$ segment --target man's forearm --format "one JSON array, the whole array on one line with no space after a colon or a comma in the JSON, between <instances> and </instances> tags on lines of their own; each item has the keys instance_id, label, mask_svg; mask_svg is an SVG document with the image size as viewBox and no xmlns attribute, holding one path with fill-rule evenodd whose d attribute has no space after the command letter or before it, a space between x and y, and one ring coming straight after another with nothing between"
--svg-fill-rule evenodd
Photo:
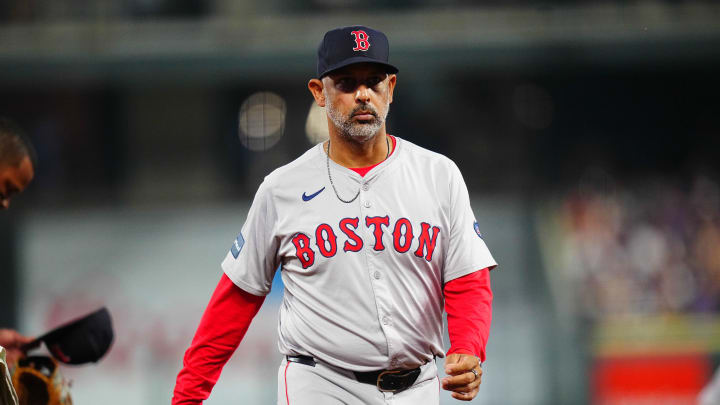
<instances>
[{"instance_id":1,"label":"man's forearm","mask_svg":"<svg viewBox=\"0 0 720 405\"><path fill-rule=\"evenodd\" d=\"M224 273L204 313L192 342L185 354L183 361L183 368L178 375L172 401L172 405L193 405L202 403L209 395L220 375L222 369L234 352L244 336L252 320L262 305L265 298L253 295L237 287Z\"/></svg>"},{"instance_id":2,"label":"man's forearm","mask_svg":"<svg viewBox=\"0 0 720 405\"><path fill-rule=\"evenodd\" d=\"M447 314L448 330L451 346L447 354L456 353L472 354L479 357L481 362L485 360L485 349L488 339L492 316L492 302L493 296L490 283L489 269L483 269L453 280L445 284L444 288L445 302L445 309Z\"/></svg>"}]
</instances>

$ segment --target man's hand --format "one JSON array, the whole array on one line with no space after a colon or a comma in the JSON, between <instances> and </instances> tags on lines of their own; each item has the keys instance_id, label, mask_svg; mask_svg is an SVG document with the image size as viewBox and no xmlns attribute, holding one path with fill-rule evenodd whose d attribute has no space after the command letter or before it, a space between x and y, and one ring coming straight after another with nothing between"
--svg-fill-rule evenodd
<instances>
[{"instance_id":1,"label":"man's hand","mask_svg":"<svg viewBox=\"0 0 720 405\"><path fill-rule=\"evenodd\" d=\"M479 360L476 356L466 354L454 353L447 356L445 363L445 371L448 377L442 379L442 386L444 390L452 391L452 397L459 400L469 401L475 398L479 390L479 386L481 382L482 370L480 366ZM476 370L477 376L470 370Z\"/></svg>"},{"instance_id":2,"label":"man's hand","mask_svg":"<svg viewBox=\"0 0 720 405\"><path fill-rule=\"evenodd\" d=\"M0 346L3 346L7 352L7 359L8 365L14 364L25 355L24 351L21 349L23 345L33 342L34 338L24 336L13 330L9 329L0 329Z\"/></svg>"}]
</instances>

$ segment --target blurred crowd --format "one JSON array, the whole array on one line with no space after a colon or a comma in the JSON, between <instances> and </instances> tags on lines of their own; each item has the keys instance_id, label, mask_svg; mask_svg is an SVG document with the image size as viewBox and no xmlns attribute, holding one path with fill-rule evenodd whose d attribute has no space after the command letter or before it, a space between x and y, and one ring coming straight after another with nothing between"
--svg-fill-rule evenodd
<instances>
[{"instance_id":1,"label":"blurred crowd","mask_svg":"<svg viewBox=\"0 0 720 405\"><path fill-rule=\"evenodd\" d=\"M542 9L549 9L571 5L597 5L610 2L598 0L448 0L441 1L433 0L328 0L292 0L288 1L272 0L261 2L226 0L54 0L5 0L0 3L0 21L22 23L63 19L80 20L86 19L125 18L135 19L156 18L203 18L207 16L264 12L287 14L297 13L333 11L365 11L369 7L376 10L396 10L441 7L534 7ZM708 2L708 0L660 0L656 3L669 4ZM623 0L611 2L620 6L634 4Z\"/></svg>"},{"instance_id":2,"label":"blurred crowd","mask_svg":"<svg viewBox=\"0 0 720 405\"><path fill-rule=\"evenodd\" d=\"M572 286L577 315L593 319L607 316L702 312L720 311L720 188L717 182L708 177L698 176L689 184L677 184L659 179L646 181L631 185L615 185L611 181L599 188L580 187L565 197L560 211L561 237L561 270Z\"/></svg>"}]
</instances>

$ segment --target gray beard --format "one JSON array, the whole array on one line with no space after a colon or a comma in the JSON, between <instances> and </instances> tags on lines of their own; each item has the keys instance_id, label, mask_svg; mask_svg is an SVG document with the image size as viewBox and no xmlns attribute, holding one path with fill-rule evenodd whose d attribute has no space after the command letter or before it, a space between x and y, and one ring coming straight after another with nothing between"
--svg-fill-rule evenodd
<instances>
[{"instance_id":1,"label":"gray beard","mask_svg":"<svg viewBox=\"0 0 720 405\"><path fill-rule=\"evenodd\" d=\"M389 112L389 102L384 110L386 110L379 113L367 105L356 110L365 109L373 111L376 115L374 119L367 123L361 123L352 120L352 115L355 111L351 112L348 117L343 117L339 111L334 107L326 96L326 110L330 119L339 132L346 137L363 143L374 137L382 127Z\"/></svg>"}]
</instances>

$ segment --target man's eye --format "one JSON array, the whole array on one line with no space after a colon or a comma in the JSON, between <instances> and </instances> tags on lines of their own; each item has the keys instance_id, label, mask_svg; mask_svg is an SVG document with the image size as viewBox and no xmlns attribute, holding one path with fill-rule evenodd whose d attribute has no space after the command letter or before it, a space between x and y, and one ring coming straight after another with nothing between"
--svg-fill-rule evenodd
<instances>
[{"instance_id":1,"label":"man's eye","mask_svg":"<svg viewBox=\"0 0 720 405\"><path fill-rule=\"evenodd\" d=\"M381 81L382 83L382 78L378 77L373 77L368 79L367 84L368 87L373 87L377 86Z\"/></svg>"},{"instance_id":2,"label":"man's eye","mask_svg":"<svg viewBox=\"0 0 720 405\"><path fill-rule=\"evenodd\" d=\"M338 81L338 85L344 90L351 90L355 88L356 83L354 80L347 78L343 78Z\"/></svg>"}]
</instances>

